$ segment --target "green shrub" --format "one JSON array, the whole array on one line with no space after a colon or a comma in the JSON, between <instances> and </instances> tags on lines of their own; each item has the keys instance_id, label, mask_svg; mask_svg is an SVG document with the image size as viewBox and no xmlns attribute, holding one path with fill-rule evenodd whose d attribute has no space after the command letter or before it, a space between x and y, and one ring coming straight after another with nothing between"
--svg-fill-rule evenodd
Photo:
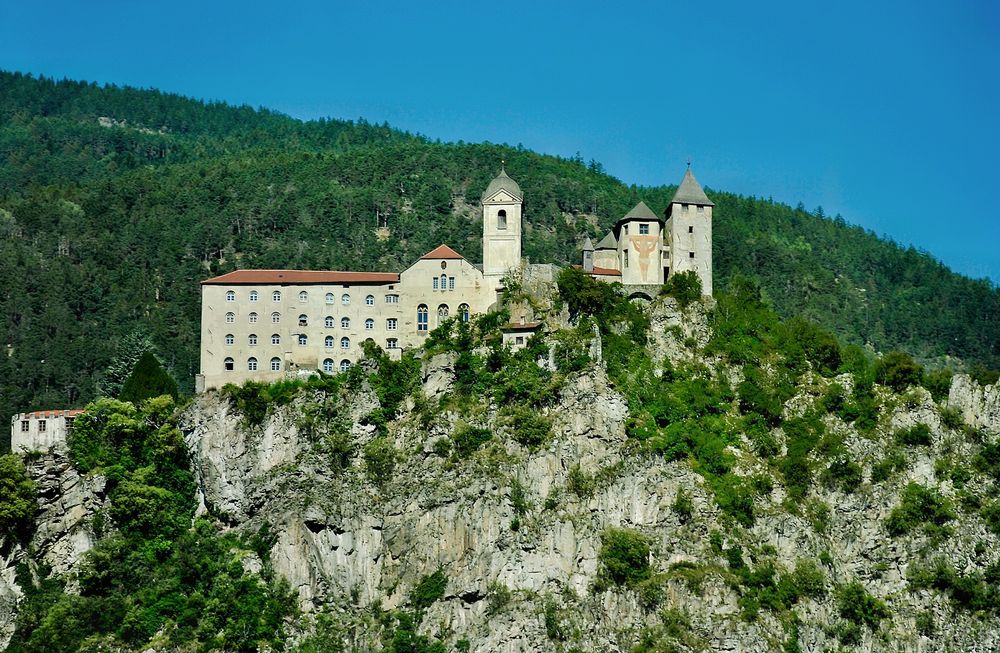
<instances>
[{"instance_id":1,"label":"green shrub","mask_svg":"<svg viewBox=\"0 0 1000 653\"><path fill-rule=\"evenodd\" d=\"M550 437L552 423L550 419L525 405L516 405L503 408L500 414L500 422L511 429L514 440L520 444L530 449L535 449L544 444Z\"/></svg>"},{"instance_id":2,"label":"green shrub","mask_svg":"<svg viewBox=\"0 0 1000 653\"><path fill-rule=\"evenodd\" d=\"M824 472L823 477L824 482L827 487L838 487L843 493L852 493L860 486L863 476L861 466L855 462L848 456L844 455L835 458L830 464Z\"/></svg>"},{"instance_id":3,"label":"green shrub","mask_svg":"<svg viewBox=\"0 0 1000 653\"><path fill-rule=\"evenodd\" d=\"M944 535L948 533L945 524L955 518L955 514L949 501L933 489L911 481L902 491L899 505L891 511L886 523L889 533L894 536L902 535L911 531L921 525L930 535Z\"/></svg>"},{"instance_id":4,"label":"green shrub","mask_svg":"<svg viewBox=\"0 0 1000 653\"><path fill-rule=\"evenodd\" d=\"M511 480L510 501L515 515L522 516L528 513L531 509L531 505L528 499L524 486L519 479L515 478Z\"/></svg>"},{"instance_id":5,"label":"green shrub","mask_svg":"<svg viewBox=\"0 0 1000 653\"><path fill-rule=\"evenodd\" d=\"M433 603L444 597L445 592L447 585L447 578L442 568L438 568L434 573L422 577L411 593L410 600L411 605L420 613L430 607Z\"/></svg>"},{"instance_id":6,"label":"green shrub","mask_svg":"<svg viewBox=\"0 0 1000 653\"><path fill-rule=\"evenodd\" d=\"M695 271L686 271L673 274L670 276L661 289L660 294L672 296L678 300L678 304L683 308L696 301L702 296L702 288L701 279Z\"/></svg>"},{"instance_id":7,"label":"green shrub","mask_svg":"<svg viewBox=\"0 0 1000 653\"><path fill-rule=\"evenodd\" d=\"M932 397L935 401L942 401L948 397L953 376L953 371L946 369L941 369L925 373L922 379L922 385L931 393Z\"/></svg>"},{"instance_id":8,"label":"green shrub","mask_svg":"<svg viewBox=\"0 0 1000 653\"><path fill-rule=\"evenodd\" d=\"M511 601L513 594L507 586L498 582L491 582L487 587L487 602L486 615L490 617L494 616L504 611Z\"/></svg>"},{"instance_id":9,"label":"green shrub","mask_svg":"<svg viewBox=\"0 0 1000 653\"><path fill-rule=\"evenodd\" d=\"M797 363L804 360L810 362L821 375L828 376L836 372L841 367L841 352L839 343L835 336L811 322L800 317L794 317L781 324L778 338L781 348L786 357L786 363L796 369L800 367Z\"/></svg>"},{"instance_id":10,"label":"green shrub","mask_svg":"<svg viewBox=\"0 0 1000 653\"><path fill-rule=\"evenodd\" d=\"M648 540L640 532L630 529L608 528L601 534L601 548L599 554L599 559L607 575L611 581L618 585L632 584L650 577L649 555L650 549Z\"/></svg>"},{"instance_id":11,"label":"green shrub","mask_svg":"<svg viewBox=\"0 0 1000 653\"><path fill-rule=\"evenodd\" d=\"M472 426L463 422L459 424L452 436L454 443L454 453L458 458L463 459L469 456L492 438L492 433L488 428Z\"/></svg>"},{"instance_id":12,"label":"green shrub","mask_svg":"<svg viewBox=\"0 0 1000 653\"><path fill-rule=\"evenodd\" d=\"M942 406L940 409L940 413L942 424L946 427L953 430L960 430L964 425L964 420L961 413L956 409L946 406Z\"/></svg>"},{"instance_id":13,"label":"green shrub","mask_svg":"<svg viewBox=\"0 0 1000 653\"><path fill-rule=\"evenodd\" d=\"M375 484L383 487L389 483L393 477L398 457L398 453L390 440L384 437L378 437L365 444L363 451L363 456L368 476Z\"/></svg>"},{"instance_id":14,"label":"green shrub","mask_svg":"<svg viewBox=\"0 0 1000 653\"><path fill-rule=\"evenodd\" d=\"M693 502L690 494L681 487L678 492L672 505L672 509L682 524L686 523L691 519L693 512Z\"/></svg>"},{"instance_id":15,"label":"green shrub","mask_svg":"<svg viewBox=\"0 0 1000 653\"><path fill-rule=\"evenodd\" d=\"M914 361L909 354L899 351L894 351L886 354L876 362L875 373L877 382L891 388L897 392L901 392L910 386L921 384L923 372L922 367Z\"/></svg>"},{"instance_id":16,"label":"green shrub","mask_svg":"<svg viewBox=\"0 0 1000 653\"><path fill-rule=\"evenodd\" d=\"M896 472L905 471L908 466L906 458L902 452L896 449L889 450L883 459L873 465L871 475L871 482L878 483L887 480Z\"/></svg>"},{"instance_id":17,"label":"green shrub","mask_svg":"<svg viewBox=\"0 0 1000 653\"><path fill-rule=\"evenodd\" d=\"M38 510L36 486L29 476L25 467L19 458L13 454L0 455L0 540L10 537L21 539L29 534L34 524L34 518Z\"/></svg>"},{"instance_id":18,"label":"green shrub","mask_svg":"<svg viewBox=\"0 0 1000 653\"><path fill-rule=\"evenodd\" d=\"M894 438L898 443L909 446L928 446L932 444L932 438L929 426L923 423L917 423L911 427L896 431Z\"/></svg>"},{"instance_id":19,"label":"green shrub","mask_svg":"<svg viewBox=\"0 0 1000 653\"><path fill-rule=\"evenodd\" d=\"M596 489L596 481L594 476L583 471L578 464L573 464L570 469L567 478L567 490L578 496L580 499L586 499L591 497Z\"/></svg>"},{"instance_id":20,"label":"green shrub","mask_svg":"<svg viewBox=\"0 0 1000 653\"><path fill-rule=\"evenodd\" d=\"M980 510L980 515L989 530L996 535L1000 535L1000 499L986 504Z\"/></svg>"},{"instance_id":21,"label":"green shrub","mask_svg":"<svg viewBox=\"0 0 1000 653\"><path fill-rule=\"evenodd\" d=\"M855 581L842 586L838 589L836 597L838 610L841 617L858 626L865 626L872 629L877 629L881 621L891 615L887 605L881 600L869 594L861 583Z\"/></svg>"}]
</instances>

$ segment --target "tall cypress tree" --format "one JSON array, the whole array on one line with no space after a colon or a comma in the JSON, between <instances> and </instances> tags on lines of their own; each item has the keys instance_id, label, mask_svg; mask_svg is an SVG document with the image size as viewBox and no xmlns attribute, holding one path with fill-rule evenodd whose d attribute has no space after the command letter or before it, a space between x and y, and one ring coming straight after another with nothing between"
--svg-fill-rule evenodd
<instances>
[{"instance_id":1,"label":"tall cypress tree","mask_svg":"<svg viewBox=\"0 0 1000 653\"><path fill-rule=\"evenodd\" d=\"M178 399L178 387L176 381L167 373L158 360L152 353L148 351L142 354L122 388L119 399L137 404L146 399L163 395L169 395L175 399Z\"/></svg>"}]
</instances>

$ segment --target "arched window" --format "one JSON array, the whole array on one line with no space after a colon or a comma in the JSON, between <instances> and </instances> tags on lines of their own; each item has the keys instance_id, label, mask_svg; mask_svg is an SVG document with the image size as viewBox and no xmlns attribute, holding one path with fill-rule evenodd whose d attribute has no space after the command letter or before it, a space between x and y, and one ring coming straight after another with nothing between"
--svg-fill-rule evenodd
<instances>
[{"instance_id":1,"label":"arched window","mask_svg":"<svg viewBox=\"0 0 1000 653\"><path fill-rule=\"evenodd\" d=\"M225 344L228 345L233 345L235 341L235 338L233 334L226 334L225 337Z\"/></svg>"},{"instance_id":2,"label":"arched window","mask_svg":"<svg viewBox=\"0 0 1000 653\"><path fill-rule=\"evenodd\" d=\"M349 349L350 345L350 339L347 337L342 337L340 341L341 350L342 349Z\"/></svg>"},{"instance_id":3,"label":"arched window","mask_svg":"<svg viewBox=\"0 0 1000 653\"><path fill-rule=\"evenodd\" d=\"M341 320L341 328L346 329L350 328L350 319L347 317L342 317Z\"/></svg>"},{"instance_id":4,"label":"arched window","mask_svg":"<svg viewBox=\"0 0 1000 653\"><path fill-rule=\"evenodd\" d=\"M307 326L308 320L306 314L302 314L298 316L298 325L301 326Z\"/></svg>"},{"instance_id":5,"label":"arched window","mask_svg":"<svg viewBox=\"0 0 1000 653\"><path fill-rule=\"evenodd\" d=\"M424 332L428 331L428 308L425 304L418 305L417 314L417 328L418 332Z\"/></svg>"},{"instance_id":6,"label":"arched window","mask_svg":"<svg viewBox=\"0 0 1000 653\"><path fill-rule=\"evenodd\" d=\"M342 295L341 299L342 305L349 305L350 303L350 299L351 299L349 294L346 293Z\"/></svg>"},{"instance_id":7,"label":"arched window","mask_svg":"<svg viewBox=\"0 0 1000 653\"><path fill-rule=\"evenodd\" d=\"M249 301L254 302L258 301L258 293L256 290L252 290L249 294Z\"/></svg>"},{"instance_id":8,"label":"arched window","mask_svg":"<svg viewBox=\"0 0 1000 653\"><path fill-rule=\"evenodd\" d=\"M335 300L335 296L334 293L326 293L325 298L325 303L328 304L334 304Z\"/></svg>"},{"instance_id":9,"label":"arched window","mask_svg":"<svg viewBox=\"0 0 1000 653\"><path fill-rule=\"evenodd\" d=\"M324 342L324 346L328 348L330 348L334 347L334 337L329 335L325 337Z\"/></svg>"},{"instance_id":10,"label":"arched window","mask_svg":"<svg viewBox=\"0 0 1000 653\"><path fill-rule=\"evenodd\" d=\"M250 334L248 337L248 345L252 346L256 346L257 344L257 335L255 334Z\"/></svg>"},{"instance_id":11,"label":"arched window","mask_svg":"<svg viewBox=\"0 0 1000 653\"><path fill-rule=\"evenodd\" d=\"M224 358L224 367L225 371L234 371L234 359L230 357Z\"/></svg>"},{"instance_id":12,"label":"arched window","mask_svg":"<svg viewBox=\"0 0 1000 653\"><path fill-rule=\"evenodd\" d=\"M328 373L332 373L334 369L334 361L329 358L323 360L322 367L323 371Z\"/></svg>"},{"instance_id":13,"label":"arched window","mask_svg":"<svg viewBox=\"0 0 1000 653\"><path fill-rule=\"evenodd\" d=\"M438 307L437 311L439 319L440 320L446 319L449 315L449 308L447 304L442 304Z\"/></svg>"},{"instance_id":14,"label":"arched window","mask_svg":"<svg viewBox=\"0 0 1000 653\"><path fill-rule=\"evenodd\" d=\"M273 357L270 362L271 371L281 371L281 359L277 357Z\"/></svg>"},{"instance_id":15,"label":"arched window","mask_svg":"<svg viewBox=\"0 0 1000 653\"><path fill-rule=\"evenodd\" d=\"M335 324L335 319L331 316L326 316L324 320L324 324L326 328L334 328Z\"/></svg>"},{"instance_id":16,"label":"arched window","mask_svg":"<svg viewBox=\"0 0 1000 653\"><path fill-rule=\"evenodd\" d=\"M365 330L372 330L374 329L375 321L371 318L369 318L365 320Z\"/></svg>"},{"instance_id":17,"label":"arched window","mask_svg":"<svg viewBox=\"0 0 1000 653\"><path fill-rule=\"evenodd\" d=\"M365 302L367 306L374 306L375 302L375 300L374 296L370 294L366 296Z\"/></svg>"},{"instance_id":18,"label":"arched window","mask_svg":"<svg viewBox=\"0 0 1000 653\"><path fill-rule=\"evenodd\" d=\"M459 315L462 322L468 322L470 317L470 309L468 304L462 303L459 307Z\"/></svg>"},{"instance_id":19,"label":"arched window","mask_svg":"<svg viewBox=\"0 0 1000 653\"><path fill-rule=\"evenodd\" d=\"M351 366L351 362L349 360L345 359L340 362L340 372L347 372Z\"/></svg>"},{"instance_id":20,"label":"arched window","mask_svg":"<svg viewBox=\"0 0 1000 653\"><path fill-rule=\"evenodd\" d=\"M308 293L304 290L299 292L298 297L300 302L304 302L307 301L308 297Z\"/></svg>"},{"instance_id":21,"label":"arched window","mask_svg":"<svg viewBox=\"0 0 1000 653\"><path fill-rule=\"evenodd\" d=\"M505 210L501 209L497 215L497 227L499 230L503 230L507 229L507 215Z\"/></svg>"},{"instance_id":22,"label":"arched window","mask_svg":"<svg viewBox=\"0 0 1000 653\"><path fill-rule=\"evenodd\" d=\"M236 295L234 291L230 290L226 292L226 301L229 302L234 302L236 298Z\"/></svg>"},{"instance_id":23,"label":"arched window","mask_svg":"<svg viewBox=\"0 0 1000 653\"><path fill-rule=\"evenodd\" d=\"M281 339L279 334L272 334L271 339L271 344L274 345L280 345L280 341Z\"/></svg>"},{"instance_id":24,"label":"arched window","mask_svg":"<svg viewBox=\"0 0 1000 653\"><path fill-rule=\"evenodd\" d=\"M235 313L231 312L227 312L225 318L226 323L234 323L235 321Z\"/></svg>"},{"instance_id":25,"label":"arched window","mask_svg":"<svg viewBox=\"0 0 1000 653\"><path fill-rule=\"evenodd\" d=\"M440 286L441 290L445 290L447 287L447 275L445 274L441 274L440 279Z\"/></svg>"},{"instance_id":26,"label":"arched window","mask_svg":"<svg viewBox=\"0 0 1000 653\"><path fill-rule=\"evenodd\" d=\"M302 346L306 346L307 344L307 336L304 334L299 334L297 338L298 340L298 345Z\"/></svg>"},{"instance_id":27,"label":"arched window","mask_svg":"<svg viewBox=\"0 0 1000 653\"><path fill-rule=\"evenodd\" d=\"M251 312L248 317L249 323L253 324L257 322L258 318L258 314L255 312Z\"/></svg>"},{"instance_id":28,"label":"arched window","mask_svg":"<svg viewBox=\"0 0 1000 653\"><path fill-rule=\"evenodd\" d=\"M247 365L249 371L258 371L258 360L254 357L249 357Z\"/></svg>"},{"instance_id":29,"label":"arched window","mask_svg":"<svg viewBox=\"0 0 1000 653\"><path fill-rule=\"evenodd\" d=\"M274 311L271 315L271 322L274 323L279 323L280 321L280 313Z\"/></svg>"},{"instance_id":30,"label":"arched window","mask_svg":"<svg viewBox=\"0 0 1000 653\"><path fill-rule=\"evenodd\" d=\"M272 294L272 301L276 302L281 301L281 292L279 291L273 291Z\"/></svg>"}]
</instances>

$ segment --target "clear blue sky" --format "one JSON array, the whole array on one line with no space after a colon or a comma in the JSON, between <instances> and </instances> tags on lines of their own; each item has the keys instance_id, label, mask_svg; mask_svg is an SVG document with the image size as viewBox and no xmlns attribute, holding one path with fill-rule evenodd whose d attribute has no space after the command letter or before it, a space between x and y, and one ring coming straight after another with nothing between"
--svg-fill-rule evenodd
<instances>
[{"instance_id":1,"label":"clear blue sky","mask_svg":"<svg viewBox=\"0 0 1000 653\"><path fill-rule=\"evenodd\" d=\"M546 153L594 158L626 183L678 183L689 155L700 180L709 187L815 207L929 252L964 274L1000 281L1000 6L995 0L787 2L386 2L146 2L3 0L0 4L0 68L161 89L201 98L266 106L299 117L362 117L444 140L508 142Z\"/></svg>"}]
</instances>

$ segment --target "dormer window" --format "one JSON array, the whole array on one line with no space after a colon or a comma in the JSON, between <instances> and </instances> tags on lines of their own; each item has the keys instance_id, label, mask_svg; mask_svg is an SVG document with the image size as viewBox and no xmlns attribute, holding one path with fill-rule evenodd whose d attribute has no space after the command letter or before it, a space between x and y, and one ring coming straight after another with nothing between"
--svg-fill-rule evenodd
<instances>
[{"instance_id":1,"label":"dormer window","mask_svg":"<svg viewBox=\"0 0 1000 653\"><path fill-rule=\"evenodd\" d=\"M507 215L505 210L500 210L497 215L497 230L507 230Z\"/></svg>"},{"instance_id":2,"label":"dormer window","mask_svg":"<svg viewBox=\"0 0 1000 653\"><path fill-rule=\"evenodd\" d=\"M649 233L649 224L640 224L639 227L639 234L642 235L648 235Z\"/></svg>"}]
</instances>

